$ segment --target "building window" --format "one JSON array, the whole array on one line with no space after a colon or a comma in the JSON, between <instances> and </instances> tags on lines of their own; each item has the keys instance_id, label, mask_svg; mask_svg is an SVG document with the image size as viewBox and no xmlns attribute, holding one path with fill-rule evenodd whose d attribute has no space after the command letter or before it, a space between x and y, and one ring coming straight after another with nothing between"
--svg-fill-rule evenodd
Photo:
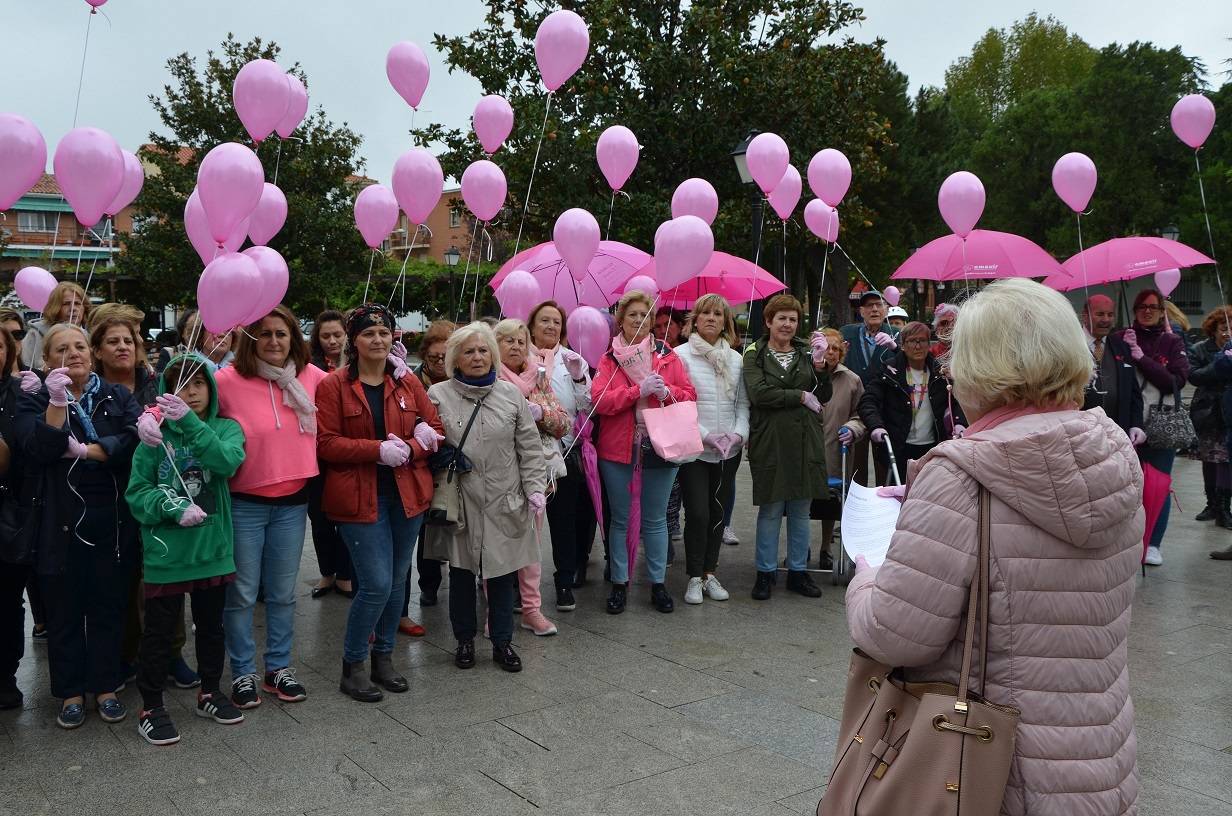
<instances>
[{"instance_id":1,"label":"building window","mask_svg":"<svg viewBox=\"0 0 1232 816\"><path fill-rule=\"evenodd\" d=\"M1192 277L1185 275L1172 294L1170 298L1181 311L1190 315L1203 315L1202 290L1202 282L1200 277L1196 275Z\"/></svg>"},{"instance_id":2,"label":"building window","mask_svg":"<svg viewBox=\"0 0 1232 816\"><path fill-rule=\"evenodd\" d=\"M18 211L18 231L28 233L53 233L57 232L58 214L54 212L40 212Z\"/></svg>"},{"instance_id":3,"label":"building window","mask_svg":"<svg viewBox=\"0 0 1232 816\"><path fill-rule=\"evenodd\" d=\"M461 228L462 216L460 208L455 207L450 209L449 220L449 224L450 228Z\"/></svg>"}]
</instances>

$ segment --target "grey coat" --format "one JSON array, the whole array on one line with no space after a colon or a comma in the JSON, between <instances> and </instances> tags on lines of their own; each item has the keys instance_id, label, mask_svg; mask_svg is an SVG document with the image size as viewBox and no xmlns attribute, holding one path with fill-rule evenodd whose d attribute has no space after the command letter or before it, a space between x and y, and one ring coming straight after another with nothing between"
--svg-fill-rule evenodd
<instances>
[{"instance_id":1,"label":"grey coat","mask_svg":"<svg viewBox=\"0 0 1232 816\"><path fill-rule=\"evenodd\" d=\"M428 389L428 397L437 407L448 444L458 444L479 398L483 401L462 451L474 468L461 476L462 500L465 523L459 531L442 531L443 552L435 552L455 566L493 579L539 561L539 544L527 496L546 490L547 478L540 436L526 400L514 385L498 379L492 386L472 386L451 378ZM541 534L546 536L546 523Z\"/></svg>"}]
</instances>

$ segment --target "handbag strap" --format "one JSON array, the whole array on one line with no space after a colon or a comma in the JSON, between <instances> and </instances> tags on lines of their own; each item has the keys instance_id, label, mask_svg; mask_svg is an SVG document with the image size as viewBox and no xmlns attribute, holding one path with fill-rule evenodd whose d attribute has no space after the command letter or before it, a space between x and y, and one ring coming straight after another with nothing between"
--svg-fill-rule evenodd
<instances>
[{"instance_id":1,"label":"handbag strap","mask_svg":"<svg viewBox=\"0 0 1232 816\"><path fill-rule=\"evenodd\" d=\"M979 489L978 542L977 565L970 584L963 653L955 710L959 712L967 712L968 691L977 623L980 629L979 639L980 683L983 691L986 676L989 591L989 574L991 526L991 494L981 485Z\"/></svg>"},{"instance_id":2,"label":"handbag strap","mask_svg":"<svg viewBox=\"0 0 1232 816\"><path fill-rule=\"evenodd\" d=\"M455 455L453 461L450 466L450 469L454 469L461 454L463 447L478 413L484 401L484 397L481 397L476 400L474 408L458 444L455 448Z\"/></svg>"}]
</instances>

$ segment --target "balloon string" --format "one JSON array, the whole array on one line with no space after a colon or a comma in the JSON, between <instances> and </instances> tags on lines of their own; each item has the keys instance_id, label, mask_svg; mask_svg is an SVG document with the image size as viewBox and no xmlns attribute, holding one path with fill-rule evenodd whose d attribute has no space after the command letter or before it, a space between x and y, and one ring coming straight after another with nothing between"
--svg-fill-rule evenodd
<instances>
[{"instance_id":1,"label":"balloon string","mask_svg":"<svg viewBox=\"0 0 1232 816\"><path fill-rule=\"evenodd\" d=\"M367 297L371 280L372 271L376 255L377 255L377 251L374 247L370 256L370 263L368 269L363 298L361 302L362 304L366 304L368 302Z\"/></svg>"},{"instance_id":2,"label":"balloon string","mask_svg":"<svg viewBox=\"0 0 1232 816\"><path fill-rule=\"evenodd\" d=\"M472 228L472 238L468 249L466 265L464 269L464 276L459 294L458 299L454 305L453 322L456 324L460 315L461 306L465 299L465 292L468 274L473 254L475 240L478 232L476 228Z\"/></svg>"},{"instance_id":3,"label":"balloon string","mask_svg":"<svg viewBox=\"0 0 1232 816\"><path fill-rule=\"evenodd\" d=\"M81 97L84 80L84 73L86 64L92 19L96 12L93 8L87 17L87 26L84 40L75 105L73 121L73 127L76 128L77 124Z\"/></svg>"},{"instance_id":4,"label":"balloon string","mask_svg":"<svg viewBox=\"0 0 1232 816\"><path fill-rule=\"evenodd\" d=\"M525 200L514 249L513 255L516 256L519 250L525 220L529 206L535 173L540 156L540 152L548 118L553 94L550 90L546 95L545 112L533 161Z\"/></svg>"},{"instance_id":5,"label":"balloon string","mask_svg":"<svg viewBox=\"0 0 1232 816\"><path fill-rule=\"evenodd\" d=\"M272 182L275 186L277 185L280 167L280 161L282 145L282 141L280 138L276 153L276 164Z\"/></svg>"},{"instance_id":6,"label":"balloon string","mask_svg":"<svg viewBox=\"0 0 1232 816\"><path fill-rule=\"evenodd\" d=\"M74 276L74 282L78 281L79 277L79 272L83 254L85 240L86 240L87 231L83 231L79 245Z\"/></svg>"},{"instance_id":7,"label":"balloon string","mask_svg":"<svg viewBox=\"0 0 1232 816\"><path fill-rule=\"evenodd\" d=\"M1085 260L1081 223L1081 213L1075 213L1076 217L1079 249L1079 256L1081 263L1083 278L1083 283L1085 296L1088 302L1090 298L1088 284L1088 278Z\"/></svg>"},{"instance_id":8,"label":"balloon string","mask_svg":"<svg viewBox=\"0 0 1232 816\"><path fill-rule=\"evenodd\" d=\"M614 211L614 204L616 193L613 189L609 207L609 218L607 226L607 230L605 236L605 240L610 240L610 236Z\"/></svg>"},{"instance_id":9,"label":"balloon string","mask_svg":"<svg viewBox=\"0 0 1232 816\"><path fill-rule=\"evenodd\" d=\"M392 307L392 302L398 291L399 284L403 281L407 264L408 263L420 230L420 225L416 225L416 229L410 244L407 249L407 253L391 293L391 295L387 304L387 308ZM405 291L403 288L403 299L405 295Z\"/></svg>"},{"instance_id":10,"label":"balloon string","mask_svg":"<svg viewBox=\"0 0 1232 816\"><path fill-rule=\"evenodd\" d=\"M828 255L833 252L833 245L829 245L823 238L823 264L821 272L813 329L817 329L820 325L822 302L824 295L824 286L828 262ZM827 225L825 234L828 235L830 231L830 222L834 214L833 209L827 217Z\"/></svg>"},{"instance_id":11,"label":"balloon string","mask_svg":"<svg viewBox=\"0 0 1232 816\"><path fill-rule=\"evenodd\" d=\"M477 299L480 286L480 269L485 257L484 246L484 242L481 240L479 257L476 262L476 274L472 284L473 293L472 298L470 316L473 321L476 311ZM489 263L492 261L494 249L492 237L484 225L490 222L481 222L479 226L483 237L486 241L487 245L486 259Z\"/></svg>"},{"instance_id":12,"label":"balloon string","mask_svg":"<svg viewBox=\"0 0 1232 816\"><path fill-rule=\"evenodd\" d=\"M60 222L61 214L58 210L56 214L56 219L48 260L48 271L51 272L53 268L54 251L58 242L58 230Z\"/></svg>"},{"instance_id":13,"label":"balloon string","mask_svg":"<svg viewBox=\"0 0 1232 816\"><path fill-rule=\"evenodd\" d=\"M92 262L84 289L88 295L89 290L98 260L96 255ZM112 219L108 217L104 230L108 237L108 257L110 257L110 250L112 242Z\"/></svg>"},{"instance_id":14,"label":"balloon string","mask_svg":"<svg viewBox=\"0 0 1232 816\"><path fill-rule=\"evenodd\" d=\"M197 367L185 366L181 366L180 372L175 389L172 393L178 394L185 383L191 382L192 378L204 367L205 363L212 355L225 341L230 331L221 335L210 350L203 355L197 355L198 359L192 361L192 365Z\"/></svg>"},{"instance_id":15,"label":"balloon string","mask_svg":"<svg viewBox=\"0 0 1232 816\"><path fill-rule=\"evenodd\" d=\"M966 239L964 236L961 240L962 262L962 267L964 283L964 293L969 296L970 292L969 274L966 249Z\"/></svg>"},{"instance_id":16,"label":"balloon string","mask_svg":"<svg viewBox=\"0 0 1232 816\"><path fill-rule=\"evenodd\" d=\"M837 241L832 246L840 251L855 270L862 280L863 279L867 285L875 289L875 287L871 280L866 276L860 268L846 252Z\"/></svg>"},{"instance_id":17,"label":"balloon string","mask_svg":"<svg viewBox=\"0 0 1232 816\"><path fill-rule=\"evenodd\" d=\"M757 237L753 262L755 267L759 265L762 242L764 233L765 215L765 201L762 202L760 214L760 223L758 224ZM744 341L744 345L747 346L749 341L752 337L753 326L746 324L746 329ZM751 284L750 299L750 318L752 314L752 303L754 299L754 294L755 278L752 286Z\"/></svg>"},{"instance_id":18,"label":"balloon string","mask_svg":"<svg viewBox=\"0 0 1232 816\"><path fill-rule=\"evenodd\" d=\"M1220 294L1221 305L1227 303L1222 280L1222 276L1219 270L1207 204L1205 194L1198 148L1194 150L1194 155L1201 201L1210 250L1210 256L1214 262L1216 279ZM1225 308L1224 312L1225 320L1225 327L1230 335L1232 335L1232 323Z\"/></svg>"}]
</instances>

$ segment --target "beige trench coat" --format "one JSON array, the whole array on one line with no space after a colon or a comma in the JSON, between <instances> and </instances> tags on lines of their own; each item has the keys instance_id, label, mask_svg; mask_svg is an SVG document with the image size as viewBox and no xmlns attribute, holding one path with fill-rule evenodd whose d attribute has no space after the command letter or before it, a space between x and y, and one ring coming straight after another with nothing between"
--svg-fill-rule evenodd
<instances>
[{"instance_id":1,"label":"beige trench coat","mask_svg":"<svg viewBox=\"0 0 1232 816\"><path fill-rule=\"evenodd\" d=\"M845 424L853 434L852 446L863 440L866 434L866 427L858 416L857 407L864 390L863 382L854 372L840 364L832 374L833 396L823 407L821 414L825 438L826 460L830 478L842 478L844 474L838 432ZM849 448L847 460L847 478L851 477L855 463L853 454Z\"/></svg>"},{"instance_id":2,"label":"beige trench coat","mask_svg":"<svg viewBox=\"0 0 1232 816\"><path fill-rule=\"evenodd\" d=\"M539 432L531 416L528 403L514 385L498 379L492 386L472 386L453 379L431 386L428 397L437 407L448 444L457 445L479 398L484 400L462 450L474 468L460 477L465 526L457 532L438 527L433 556L448 560L452 565L493 579L539 561L538 539L527 497L532 493L545 491L547 478Z\"/></svg>"}]
</instances>

